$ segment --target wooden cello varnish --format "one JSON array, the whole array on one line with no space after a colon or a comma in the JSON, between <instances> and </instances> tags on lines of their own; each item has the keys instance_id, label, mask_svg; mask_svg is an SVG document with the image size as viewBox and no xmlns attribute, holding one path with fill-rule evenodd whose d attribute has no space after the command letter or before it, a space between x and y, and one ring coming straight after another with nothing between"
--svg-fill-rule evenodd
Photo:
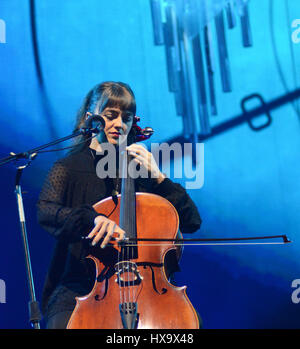
<instances>
[{"instance_id":1,"label":"wooden cello varnish","mask_svg":"<svg viewBox=\"0 0 300 349\"><path fill-rule=\"evenodd\" d=\"M95 282L93 289L88 295L76 298L76 305L68 324L67 329L199 329L199 322L197 314L186 294L186 287L178 287L171 284L168 280L164 265L167 254L177 249L171 242L138 242L131 246L119 245L115 243L108 244L98 256L89 255L88 258L94 261L96 267ZM101 201L94 205L96 211L106 215L123 229L129 238L144 238L153 239L157 238L176 239L179 223L177 211L169 201L157 195L148 193L134 193L134 181L129 176L124 176L122 180L122 194L117 196L118 203L110 197Z\"/></svg>"},{"instance_id":2,"label":"wooden cello varnish","mask_svg":"<svg viewBox=\"0 0 300 349\"><path fill-rule=\"evenodd\" d=\"M84 297L77 298L77 304L68 324L68 328L97 329L124 329L120 312L120 286L128 295L127 299L123 299L123 303L133 301L137 304L137 313L134 328L161 329L186 329L199 328L199 321L195 310L186 295L186 287L176 287L168 282L163 265L167 252L175 248L168 242L153 246L138 246L138 259L131 260L137 267L137 273L141 280L135 280L135 285L129 287L119 285L116 281L115 267L116 257L102 262L94 256L88 256L94 260L96 267L96 281L91 293ZM157 195L145 193L136 193L137 230L138 236L145 238L161 237L162 231L165 238L175 239L178 229L178 215L174 207L165 199ZM96 204L96 210L105 214L111 212L115 205L110 197ZM124 281L129 283L137 277L134 271L124 275ZM116 209L110 218L118 224L119 209ZM108 245L105 249L111 250L108 254L116 255L116 247Z\"/></svg>"}]
</instances>

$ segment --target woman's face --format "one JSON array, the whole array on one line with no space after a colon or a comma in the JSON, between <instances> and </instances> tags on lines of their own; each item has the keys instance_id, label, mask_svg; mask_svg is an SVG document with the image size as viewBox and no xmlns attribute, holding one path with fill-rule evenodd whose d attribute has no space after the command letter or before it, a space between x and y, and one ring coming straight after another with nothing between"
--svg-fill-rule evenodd
<instances>
[{"instance_id":1,"label":"woman's face","mask_svg":"<svg viewBox=\"0 0 300 349\"><path fill-rule=\"evenodd\" d=\"M115 145L119 145L127 136L132 126L134 117L133 113L127 110L122 110L117 107L106 107L101 114L105 122L104 133L108 142ZM103 142L103 139L97 139L101 142ZM101 138L101 133L99 135ZM103 132L102 135L103 138Z\"/></svg>"}]
</instances>

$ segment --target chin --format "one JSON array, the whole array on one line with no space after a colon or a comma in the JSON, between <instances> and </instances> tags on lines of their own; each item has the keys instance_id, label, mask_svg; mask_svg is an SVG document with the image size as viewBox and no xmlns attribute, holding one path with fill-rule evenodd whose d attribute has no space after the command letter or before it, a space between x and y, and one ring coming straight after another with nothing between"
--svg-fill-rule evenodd
<instances>
[{"instance_id":1,"label":"chin","mask_svg":"<svg viewBox=\"0 0 300 349\"><path fill-rule=\"evenodd\" d=\"M116 145L120 144L119 143L119 141L120 140L116 139L111 138L110 140L109 138L109 143Z\"/></svg>"},{"instance_id":2,"label":"chin","mask_svg":"<svg viewBox=\"0 0 300 349\"><path fill-rule=\"evenodd\" d=\"M119 139L111 138L110 143L114 144L115 145L119 145L123 144L127 142L127 136L123 137L125 136L120 136L122 137L117 138Z\"/></svg>"}]
</instances>

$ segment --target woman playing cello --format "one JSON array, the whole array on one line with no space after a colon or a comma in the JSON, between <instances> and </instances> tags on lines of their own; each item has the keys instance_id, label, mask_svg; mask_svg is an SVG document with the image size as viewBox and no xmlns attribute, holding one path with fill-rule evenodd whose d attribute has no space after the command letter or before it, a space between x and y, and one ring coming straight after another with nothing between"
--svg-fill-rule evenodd
<instances>
[{"instance_id":1,"label":"woman playing cello","mask_svg":"<svg viewBox=\"0 0 300 349\"><path fill-rule=\"evenodd\" d=\"M39 225L57 239L50 267L46 279L43 293L42 310L49 329L65 328L76 305L76 298L88 294L93 287L95 280L95 271L89 260L85 257L98 249L104 251L107 245L111 240L122 241L126 235L125 231L115 222L100 212L96 211L93 206L98 201L119 193L121 188L120 179L116 178L101 178L97 175L96 166L101 157L102 148L105 143L110 143L115 147L117 155L120 144L120 140L130 136L135 122L136 104L134 95L129 85L119 82L105 82L95 86L87 95L79 111L75 130L79 130L89 117L93 115L101 115L105 122L104 130L91 139L82 138L77 140L77 144L68 155L55 162L48 174L41 192L37 206ZM173 182L161 173L151 153L139 144L133 143L127 149L129 154L134 157L137 163L151 173L148 179L135 179L136 191L156 194L166 199L175 207L179 217L179 228L182 233L192 233L200 228L201 220L196 207L182 186ZM176 271L176 262L170 261L172 272Z\"/></svg>"}]
</instances>

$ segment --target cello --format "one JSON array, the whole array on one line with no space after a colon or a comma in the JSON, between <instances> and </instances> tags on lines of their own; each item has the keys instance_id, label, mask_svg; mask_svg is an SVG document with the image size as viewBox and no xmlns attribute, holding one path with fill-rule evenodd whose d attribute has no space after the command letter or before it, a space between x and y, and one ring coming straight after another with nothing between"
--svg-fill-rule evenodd
<instances>
[{"instance_id":1,"label":"cello","mask_svg":"<svg viewBox=\"0 0 300 349\"><path fill-rule=\"evenodd\" d=\"M168 281L169 272L166 266L166 261L169 255L175 253L179 259L180 252L176 246L167 241L175 240L179 232L179 218L175 207L167 200L157 194L135 192L134 179L128 175L128 167L132 158L124 151L123 157L121 194L101 200L94 205L94 209L117 223L126 233L126 239L117 243L111 242L101 251L94 246L94 252L85 257L94 262L95 272L95 283L89 294L81 297L76 297L76 305L67 325L67 329L196 329L201 327L197 313L186 294L186 286L178 287ZM147 128L143 130L135 124L135 142L149 138L152 134L151 129ZM164 236L165 240L158 244L144 243L138 239L146 241Z\"/></svg>"}]
</instances>

